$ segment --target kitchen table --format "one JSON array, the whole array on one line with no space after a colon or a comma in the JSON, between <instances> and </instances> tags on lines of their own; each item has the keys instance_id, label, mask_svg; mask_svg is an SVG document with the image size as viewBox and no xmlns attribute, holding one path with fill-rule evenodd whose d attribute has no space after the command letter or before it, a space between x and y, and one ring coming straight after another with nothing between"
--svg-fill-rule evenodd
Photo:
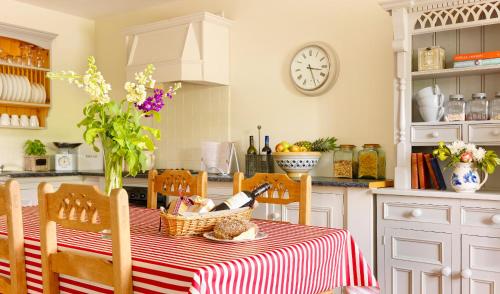
<instances>
[{"instance_id":1,"label":"kitchen table","mask_svg":"<svg viewBox=\"0 0 500 294\"><path fill-rule=\"evenodd\" d=\"M347 230L304 226L285 223L255 220L262 231L268 233L268 237L261 240L242 243L223 243L210 241L202 237L186 237L172 238L158 231L159 221L159 212L155 210L131 207L130 212L133 267L133 287L135 293L312 293L317 293L329 289L344 286L378 287L378 284L357 245ZM24 207L23 210L28 293L42 293L38 207ZM59 250L76 250L100 256L111 256L111 242L99 234L82 232L58 228L58 240ZM60 293L112 293L112 288L102 285L66 276L60 276ZM8 275L9 269L7 261L0 261L0 274ZM0 221L0 235L6 235L5 219Z\"/></svg>"}]
</instances>

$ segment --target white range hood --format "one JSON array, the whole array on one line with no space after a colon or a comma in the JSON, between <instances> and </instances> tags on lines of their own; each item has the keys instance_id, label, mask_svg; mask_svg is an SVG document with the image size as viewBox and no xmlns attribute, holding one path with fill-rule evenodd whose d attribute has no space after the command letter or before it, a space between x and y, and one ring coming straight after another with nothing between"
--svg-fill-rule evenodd
<instances>
[{"instance_id":1,"label":"white range hood","mask_svg":"<svg viewBox=\"0 0 500 294\"><path fill-rule=\"evenodd\" d=\"M180 81L204 84L229 85L229 28L232 22L226 18L205 12L195 14L128 28L125 32L127 53L127 80L134 79L134 73L143 70L147 64L151 63L155 65L156 69L154 76L157 82L169 82Z\"/></svg>"}]
</instances>

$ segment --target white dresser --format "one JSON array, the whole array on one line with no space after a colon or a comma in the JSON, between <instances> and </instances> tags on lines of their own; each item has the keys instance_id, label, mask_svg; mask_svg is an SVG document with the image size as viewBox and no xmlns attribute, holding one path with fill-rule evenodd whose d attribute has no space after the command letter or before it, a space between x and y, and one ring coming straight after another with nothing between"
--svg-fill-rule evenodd
<instances>
[{"instance_id":1,"label":"white dresser","mask_svg":"<svg viewBox=\"0 0 500 294\"><path fill-rule=\"evenodd\" d=\"M428 191L416 191L389 189L382 189L377 191L376 201L377 213L377 261L378 279L381 285L382 293L404 294L408 293L447 294L500 294L500 195L487 193L463 194L452 192Z\"/></svg>"}]
</instances>

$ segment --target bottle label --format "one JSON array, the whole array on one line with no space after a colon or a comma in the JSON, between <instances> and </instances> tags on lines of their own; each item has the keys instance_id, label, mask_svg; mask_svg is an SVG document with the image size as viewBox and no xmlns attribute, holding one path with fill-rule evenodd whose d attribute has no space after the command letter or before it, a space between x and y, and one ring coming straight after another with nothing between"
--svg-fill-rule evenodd
<instances>
[{"instance_id":1,"label":"bottle label","mask_svg":"<svg viewBox=\"0 0 500 294\"><path fill-rule=\"evenodd\" d=\"M224 202L230 209L235 209L239 208L243 206L247 203L251 201L253 199L243 192L239 192L228 199Z\"/></svg>"}]
</instances>

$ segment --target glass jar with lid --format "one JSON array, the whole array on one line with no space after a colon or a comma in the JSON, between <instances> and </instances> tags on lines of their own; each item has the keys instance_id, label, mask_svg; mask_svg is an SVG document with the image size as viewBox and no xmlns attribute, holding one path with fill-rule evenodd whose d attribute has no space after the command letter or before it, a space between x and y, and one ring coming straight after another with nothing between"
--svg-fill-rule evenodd
<instances>
[{"instance_id":1,"label":"glass jar with lid","mask_svg":"<svg viewBox=\"0 0 500 294\"><path fill-rule=\"evenodd\" d=\"M334 177L347 178L354 178L357 174L357 161L355 149L356 145L350 145L344 144L346 145L340 145L340 149L335 151L334 154L333 171Z\"/></svg>"},{"instance_id":2,"label":"glass jar with lid","mask_svg":"<svg viewBox=\"0 0 500 294\"><path fill-rule=\"evenodd\" d=\"M468 107L467 119L468 121L483 120L487 120L488 118L488 102L487 98L486 93L473 93L472 96L472 101L468 101Z\"/></svg>"},{"instance_id":3,"label":"glass jar with lid","mask_svg":"<svg viewBox=\"0 0 500 294\"><path fill-rule=\"evenodd\" d=\"M378 158L378 172L377 179L385 179L386 175L386 156L385 152L381 147L381 146L377 144L378 145L376 149L377 150Z\"/></svg>"},{"instance_id":4,"label":"glass jar with lid","mask_svg":"<svg viewBox=\"0 0 500 294\"><path fill-rule=\"evenodd\" d=\"M456 121L465 121L466 117L466 103L464 99L464 96L460 94L453 94L449 96L449 100L445 104L445 121L449 122Z\"/></svg>"},{"instance_id":5,"label":"glass jar with lid","mask_svg":"<svg viewBox=\"0 0 500 294\"><path fill-rule=\"evenodd\" d=\"M490 119L493 120L500 120L500 92L496 92L494 100L490 102Z\"/></svg>"},{"instance_id":6,"label":"glass jar with lid","mask_svg":"<svg viewBox=\"0 0 500 294\"><path fill-rule=\"evenodd\" d=\"M377 179L378 175L379 163L378 165L379 157L378 153L376 149L381 147L377 144L364 144L363 149L358 152L358 177L362 179Z\"/></svg>"}]
</instances>

